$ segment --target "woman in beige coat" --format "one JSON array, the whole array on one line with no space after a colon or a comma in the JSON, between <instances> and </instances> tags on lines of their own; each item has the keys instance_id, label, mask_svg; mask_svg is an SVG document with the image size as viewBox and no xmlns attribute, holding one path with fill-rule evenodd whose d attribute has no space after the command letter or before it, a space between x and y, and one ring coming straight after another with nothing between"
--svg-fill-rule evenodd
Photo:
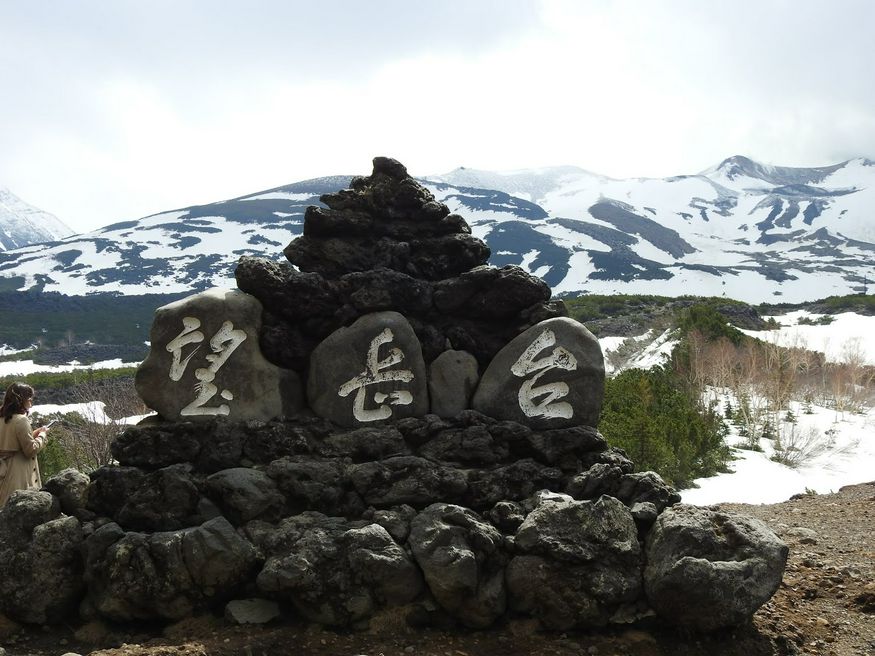
<instances>
[{"instance_id":1,"label":"woman in beige coat","mask_svg":"<svg viewBox=\"0 0 875 656\"><path fill-rule=\"evenodd\" d=\"M42 485L37 458L37 454L45 445L47 440L45 428L32 429L28 416L30 408L33 404L34 392L33 388L23 383L14 383L6 390L0 410L0 508L4 507L11 493L19 489L39 489Z\"/></svg>"}]
</instances>

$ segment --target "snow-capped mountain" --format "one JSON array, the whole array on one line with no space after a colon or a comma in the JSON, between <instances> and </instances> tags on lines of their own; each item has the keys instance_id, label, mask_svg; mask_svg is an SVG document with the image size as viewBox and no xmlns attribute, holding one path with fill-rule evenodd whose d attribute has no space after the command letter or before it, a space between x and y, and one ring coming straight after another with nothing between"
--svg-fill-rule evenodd
<instances>
[{"instance_id":1,"label":"snow-capped mountain","mask_svg":"<svg viewBox=\"0 0 875 656\"><path fill-rule=\"evenodd\" d=\"M53 241L74 234L72 230L53 215L43 211L23 201L6 188L0 186L0 251L4 251L41 242Z\"/></svg>"},{"instance_id":2,"label":"snow-capped mountain","mask_svg":"<svg viewBox=\"0 0 875 656\"><path fill-rule=\"evenodd\" d=\"M501 174L460 169L431 179L440 182L435 193L470 221L476 232L490 244L493 264L521 263L548 282L555 292L630 293L723 295L751 302L776 301L798 302L861 290L875 278L875 162L859 158L832 166L813 168L771 167L737 155L699 174L657 179L611 179L578 169L562 168ZM514 199L506 209L497 198L494 207L484 211L483 197L470 204L465 199L471 191L456 192L453 187L481 183ZM513 220L502 215L505 211L517 215Z\"/></svg>"},{"instance_id":3,"label":"snow-capped mountain","mask_svg":"<svg viewBox=\"0 0 875 656\"><path fill-rule=\"evenodd\" d=\"M542 277L558 293L630 293L723 295L751 302L774 301L798 302L861 290L875 278L875 163L861 158L822 168L768 167L743 157L733 157L701 173L661 179L612 179L569 166L504 173L461 169L422 180L437 198L468 220L473 232L491 246L493 265L517 264ZM180 292L233 283L233 269L240 255L258 254L282 259L282 248L302 230L304 210L324 193L348 187L350 175L309 180L226 201L167 212L42 245L0 253L0 274L20 289L37 288L70 294L111 293L131 294Z\"/></svg>"}]
</instances>

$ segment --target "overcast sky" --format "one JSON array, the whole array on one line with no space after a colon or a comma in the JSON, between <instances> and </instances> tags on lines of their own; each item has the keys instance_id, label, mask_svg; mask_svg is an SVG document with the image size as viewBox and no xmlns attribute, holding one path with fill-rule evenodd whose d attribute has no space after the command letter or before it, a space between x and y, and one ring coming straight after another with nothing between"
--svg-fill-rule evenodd
<instances>
[{"instance_id":1,"label":"overcast sky","mask_svg":"<svg viewBox=\"0 0 875 656\"><path fill-rule=\"evenodd\" d=\"M443 173L459 166L503 170L569 164L614 177L663 176L698 172L736 153L767 163L792 166L827 165L858 156L875 157L875 3L869 0L309 0L141 0L0 0L0 185L80 231L183 206L216 201L325 174L369 174L373 155L395 156L415 175Z\"/></svg>"}]
</instances>

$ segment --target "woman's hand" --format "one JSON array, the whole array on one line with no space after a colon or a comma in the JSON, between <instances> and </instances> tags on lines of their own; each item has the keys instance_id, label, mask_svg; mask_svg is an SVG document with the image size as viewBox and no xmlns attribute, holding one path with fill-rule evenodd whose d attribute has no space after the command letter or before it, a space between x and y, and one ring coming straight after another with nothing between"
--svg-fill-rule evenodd
<instances>
[{"instance_id":1,"label":"woman's hand","mask_svg":"<svg viewBox=\"0 0 875 656\"><path fill-rule=\"evenodd\" d=\"M39 428L35 429L32 434L34 438L34 439L41 438L45 437L47 430L44 426Z\"/></svg>"}]
</instances>

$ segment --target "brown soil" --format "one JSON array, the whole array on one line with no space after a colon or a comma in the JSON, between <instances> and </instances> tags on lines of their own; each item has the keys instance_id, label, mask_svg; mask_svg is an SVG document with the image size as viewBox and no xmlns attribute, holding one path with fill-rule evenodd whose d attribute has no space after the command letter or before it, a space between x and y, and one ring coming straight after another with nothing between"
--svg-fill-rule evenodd
<instances>
[{"instance_id":1,"label":"brown soil","mask_svg":"<svg viewBox=\"0 0 875 656\"><path fill-rule=\"evenodd\" d=\"M60 655L68 652L104 656L256 656L286 654L322 656L520 656L524 655L589 656L691 656L695 655L750 656L813 654L828 656L875 656L875 482L842 488L837 494L799 497L780 504L758 506L725 504L720 507L754 516L769 524L790 546L789 561L782 586L771 601L758 611L749 626L709 636L700 636L654 627L618 628L602 632L543 633L530 621L515 621L494 630L477 632L410 629L397 610L374 620L367 631L340 633L310 625L287 623L256 627L230 626L217 616L202 616L164 627L119 627L93 623L80 626L24 629L0 617L0 641L9 655Z\"/></svg>"}]
</instances>

